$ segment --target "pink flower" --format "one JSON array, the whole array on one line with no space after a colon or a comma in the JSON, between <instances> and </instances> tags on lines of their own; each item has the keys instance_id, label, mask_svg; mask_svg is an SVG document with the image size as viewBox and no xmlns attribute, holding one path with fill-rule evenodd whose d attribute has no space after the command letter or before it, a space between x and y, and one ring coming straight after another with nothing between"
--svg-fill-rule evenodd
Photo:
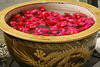
<instances>
[{"instance_id":1,"label":"pink flower","mask_svg":"<svg viewBox=\"0 0 100 67\"><path fill-rule=\"evenodd\" d=\"M66 19L62 16L58 16L58 21L60 22L65 20Z\"/></svg>"},{"instance_id":2,"label":"pink flower","mask_svg":"<svg viewBox=\"0 0 100 67\"><path fill-rule=\"evenodd\" d=\"M67 24L67 22L66 21L62 21L61 23L60 21L61 27L65 27Z\"/></svg>"},{"instance_id":3,"label":"pink flower","mask_svg":"<svg viewBox=\"0 0 100 67\"><path fill-rule=\"evenodd\" d=\"M85 20L89 19L86 17L82 17L84 18L80 18L80 21L85 22Z\"/></svg>"},{"instance_id":4,"label":"pink flower","mask_svg":"<svg viewBox=\"0 0 100 67\"><path fill-rule=\"evenodd\" d=\"M79 22L78 25L80 26L84 26L86 24L83 22Z\"/></svg>"},{"instance_id":5,"label":"pink flower","mask_svg":"<svg viewBox=\"0 0 100 67\"><path fill-rule=\"evenodd\" d=\"M75 22L74 21L73 19L69 19L68 17L64 19L67 19L65 20L71 23Z\"/></svg>"},{"instance_id":6,"label":"pink flower","mask_svg":"<svg viewBox=\"0 0 100 67\"><path fill-rule=\"evenodd\" d=\"M66 21L61 21L63 22L57 22L56 26L57 24L57 27L64 27L68 24L67 23Z\"/></svg>"},{"instance_id":7,"label":"pink flower","mask_svg":"<svg viewBox=\"0 0 100 67\"><path fill-rule=\"evenodd\" d=\"M25 16L29 18L29 17L33 17L33 14L25 14Z\"/></svg>"},{"instance_id":8,"label":"pink flower","mask_svg":"<svg viewBox=\"0 0 100 67\"><path fill-rule=\"evenodd\" d=\"M29 22L33 22L34 20L34 18L32 18L28 19Z\"/></svg>"},{"instance_id":9,"label":"pink flower","mask_svg":"<svg viewBox=\"0 0 100 67\"><path fill-rule=\"evenodd\" d=\"M49 26L50 28L50 30L54 31L58 30L56 26Z\"/></svg>"},{"instance_id":10,"label":"pink flower","mask_svg":"<svg viewBox=\"0 0 100 67\"><path fill-rule=\"evenodd\" d=\"M19 18L20 16L20 14L16 14L15 13L14 18Z\"/></svg>"},{"instance_id":11,"label":"pink flower","mask_svg":"<svg viewBox=\"0 0 100 67\"><path fill-rule=\"evenodd\" d=\"M37 21L41 19L39 18L37 18L33 16L34 17L31 17L27 20L30 21Z\"/></svg>"},{"instance_id":12,"label":"pink flower","mask_svg":"<svg viewBox=\"0 0 100 67\"><path fill-rule=\"evenodd\" d=\"M59 13L53 13L51 14L55 17L59 15Z\"/></svg>"},{"instance_id":13,"label":"pink flower","mask_svg":"<svg viewBox=\"0 0 100 67\"><path fill-rule=\"evenodd\" d=\"M45 11L47 10L43 7L40 7L39 10L41 11Z\"/></svg>"},{"instance_id":14,"label":"pink flower","mask_svg":"<svg viewBox=\"0 0 100 67\"><path fill-rule=\"evenodd\" d=\"M29 28L23 28L21 29L25 31L30 30Z\"/></svg>"},{"instance_id":15,"label":"pink flower","mask_svg":"<svg viewBox=\"0 0 100 67\"><path fill-rule=\"evenodd\" d=\"M19 29L17 30L22 31L26 31L31 30L29 28L25 28L22 26L21 26L17 28Z\"/></svg>"},{"instance_id":16,"label":"pink flower","mask_svg":"<svg viewBox=\"0 0 100 67\"><path fill-rule=\"evenodd\" d=\"M36 31L40 34L47 34L49 31L49 29L45 28L36 28Z\"/></svg>"},{"instance_id":17,"label":"pink flower","mask_svg":"<svg viewBox=\"0 0 100 67\"><path fill-rule=\"evenodd\" d=\"M43 11L42 14L43 15L48 14L48 12L47 11Z\"/></svg>"},{"instance_id":18,"label":"pink flower","mask_svg":"<svg viewBox=\"0 0 100 67\"><path fill-rule=\"evenodd\" d=\"M41 19L36 22L40 23L44 23L44 20Z\"/></svg>"},{"instance_id":19,"label":"pink flower","mask_svg":"<svg viewBox=\"0 0 100 67\"><path fill-rule=\"evenodd\" d=\"M82 13L75 13L72 15L76 18L86 17L86 15Z\"/></svg>"},{"instance_id":20,"label":"pink flower","mask_svg":"<svg viewBox=\"0 0 100 67\"><path fill-rule=\"evenodd\" d=\"M49 15L55 12L53 11L47 11Z\"/></svg>"},{"instance_id":21,"label":"pink flower","mask_svg":"<svg viewBox=\"0 0 100 67\"><path fill-rule=\"evenodd\" d=\"M45 22L43 22L38 25L46 26L44 25L46 25Z\"/></svg>"},{"instance_id":22,"label":"pink flower","mask_svg":"<svg viewBox=\"0 0 100 67\"><path fill-rule=\"evenodd\" d=\"M36 25L34 26L41 24L38 22L32 22L32 25Z\"/></svg>"},{"instance_id":23,"label":"pink flower","mask_svg":"<svg viewBox=\"0 0 100 67\"><path fill-rule=\"evenodd\" d=\"M29 35L29 31L25 31L27 30L23 31L25 30L21 31L21 32L28 33Z\"/></svg>"},{"instance_id":24,"label":"pink flower","mask_svg":"<svg viewBox=\"0 0 100 67\"><path fill-rule=\"evenodd\" d=\"M26 29L27 28L33 29L36 28L36 25L30 24L25 25Z\"/></svg>"},{"instance_id":25,"label":"pink flower","mask_svg":"<svg viewBox=\"0 0 100 67\"><path fill-rule=\"evenodd\" d=\"M54 30L50 30L50 33L53 34L57 34L58 32Z\"/></svg>"},{"instance_id":26,"label":"pink flower","mask_svg":"<svg viewBox=\"0 0 100 67\"><path fill-rule=\"evenodd\" d=\"M20 21L16 23L16 26L22 26L23 24L24 23Z\"/></svg>"},{"instance_id":27,"label":"pink flower","mask_svg":"<svg viewBox=\"0 0 100 67\"><path fill-rule=\"evenodd\" d=\"M41 11L39 11L35 14L35 18L40 18L40 20L43 16Z\"/></svg>"},{"instance_id":28,"label":"pink flower","mask_svg":"<svg viewBox=\"0 0 100 67\"><path fill-rule=\"evenodd\" d=\"M78 27L78 24L75 23L74 25L73 23L73 27ZM68 26L72 26L72 24L70 25Z\"/></svg>"},{"instance_id":29,"label":"pink flower","mask_svg":"<svg viewBox=\"0 0 100 67\"><path fill-rule=\"evenodd\" d=\"M40 7L39 10L35 9L30 11L22 11L21 13L13 15L9 20L7 23L7 24L11 26L15 29L25 33L33 34L33 35L48 36L59 36L70 35L75 34L79 32L81 32L85 30L86 30L92 26L95 22L93 19L94 18L88 18L85 14L81 13L75 13L71 15L70 13L65 13L62 15L59 14L59 13L52 11L45 11L47 10L43 7Z\"/></svg>"},{"instance_id":30,"label":"pink flower","mask_svg":"<svg viewBox=\"0 0 100 67\"><path fill-rule=\"evenodd\" d=\"M49 31L50 30L46 28L42 28L42 32L44 33L48 33Z\"/></svg>"},{"instance_id":31,"label":"pink flower","mask_svg":"<svg viewBox=\"0 0 100 67\"><path fill-rule=\"evenodd\" d=\"M47 26L54 26L56 23L56 21L54 21L51 19L49 20L47 20L46 23Z\"/></svg>"},{"instance_id":32,"label":"pink flower","mask_svg":"<svg viewBox=\"0 0 100 67\"><path fill-rule=\"evenodd\" d=\"M39 35L39 33L35 33L37 32L33 33L30 33L34 35Z\"/></svg>"},{"instance_id":33,"label":"pink flower","mask_svg":"<svg viewBox=\"0 0 100 67\"><path fill-rule=\"evenodd\" d=\"M66 32L66 34L74 34L78 33L79 30L75 28L71 27L69 27Z\"/></svg>"},{"instance_id":34,"label":"pink flower","mask_svg":"<svg viewBox=\"0 0 100 67\"><path fill-rule=\"evenodd\" d=\"M15 21L11 21L10 24L10 26L15 26L16 24L16 22Z\"/></svg>"},{"instance_id":35,"label":"pink flower","mask_svg":"<svg viewBox=\"0 0 100 67\"><path fill-rule=\"evenodd\" d=\"M90 24L92 24L96 22L91 18L89 18L85 20L85 23Z\"/></svg>"},{"instance_id":36,"label":"pink flower","mask_svg":"<svg viewBox=\"0 0 100 67\"><path fill-rule=\"evenodd\" d=\"M86 24L84 27L85 30L91 27L91 25L90 24Z\"/></svg>"},{"instance_id":37,"label":"pink flower","mask_svg":"<svg viewBox=\"0 0 100 67\"><path fill-rule=\"evenodd\" d=\"M19 28L16 26L12 27L17 30Z\"/></svg>"},{"instance_id":38,"label":"pink flower","mask_svg":"<svg viewBox=\"0 0 100 67\"><path fill-rule=\"evenodd\" d=\"M65 28L59 28L58 32L60 33L56 36L60 35L58 36L61 36L67 34L64 32L66 32Z\"/></svg>"},{"instance_id":39,"label":"pink flower","mask_svg":"<svg viewBox=\"0 0 100 67\"><path fill-rule=\"evenodd\" d=\"M69 13L64 13L65 15L65 17L67 17L71 19L72 18L74 17Z\"/></svg>"},{"instance_id":40,"label":"pink flower","mask_svg":"<svg viewBox=\"0 0 100 67\"><path fill-rule=\"evenodd\" d=\"M30 12L31 14L35 14L39 11L36 9L32 10Z\"/></svg>"},{"instance_id":41,"label":"pink flower","mask_svg":"<svg viewBox=\"0 0 100 67\"><path fill-rule=\"evenodd\" d=\"M29 33L29 29L28 28L24 28L23 26L19 27L18 26L18 30L25 33Z\"/></svg>"},{"instance_id":42,"label":"pink flower","mask_svg":"<svg viewBox=\"0 0 100 67\"><path fill-rule=\"evenodd\" d=\"M28 21L26 22L24 22L23 25L27 25L32 23Z\"/></svg>"},{"instance_id":43,"label":"pink flower","mask_svg":"<svg viewBox=\"0 0 100 67\"><path fill-rule=\"evenodd\" d=\"M23 14L29 14L31 12L29 11L22 11Z\"/></svg>"},{"instance_id":44,"label":"pink flower","mask_svg":"<svg viewBox=\"0 0 100 67\"><path fill-rule=\"evenodd\" d=\"M70 27L74 24L68 22L67 25L67 26L71 26Z\"/></svg>"},{"instance_id":45,"label":"pink flower","mask_svg":"<svg viewBox=\"0 0 100 67\"><path fill-rule=\"evenodd\" d=\"M49 16L51 15L47 12L49 11L43 11L41 15L42 15L43 19L46 20L48 16Z\"/></svg>"},{"instance_id":46,"label":"pink flower","mask_svg":"<svg viewBox=\"0 0 100 67\"><path fill-rule=\"evenodd\" d=\"M26 19L26 17L24 16L22 16L20 17L19 18L20 21L25 21Z\"/></svg>"}]
</instances>

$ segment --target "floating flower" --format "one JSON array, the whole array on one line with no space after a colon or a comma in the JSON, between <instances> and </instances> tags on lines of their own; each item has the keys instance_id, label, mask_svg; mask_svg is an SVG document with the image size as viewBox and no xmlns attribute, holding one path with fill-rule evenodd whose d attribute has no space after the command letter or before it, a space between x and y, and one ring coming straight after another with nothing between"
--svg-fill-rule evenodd
<instances>
[{"instance_id":1,"label":"floating flower","mask_svg":"<svg viewBox=\"0 0 100 67\"><path fill-rule=\"evenodd\" d=\"M35 35L39 35L39 33L35 33L37 32L31 34Z\"/></svg>"},{"instance_id":2,"label":"floating flower","mask_svg":"<svg viewBox=\"0 0 100 67\"><path fill-rule=\"evenodd\" d=\"M44 7L40 7L39 10L35 9L30 11L22 11L21 13L13 15L9 20L7 23L9 25L13 28L22 32L27 33L34 35L47 36L59 36L70 35L78 33L83 31L86 30L92 26L95 22L93 19L94 18L88 18L85 14L81 13L75 13L71 15L70 13L65 13L62 15L59 14L59 13L52 11L47 11Z\"/></svg>"},{"instance_id":3,"label":"floating flower","mask_svg":"<svg viewBox=\"0 0 100 67\"><path fill-rule=\"evenodd\" d=\"M29 11L22 11L23 14L29 14L31 12Z\"/></svg>"},{"instance_id":4,"label":"floating flower","mask_svg":"<svg viewBox=\"0 0 100 67\"><path fill-rule=\"evenodd\" d=\"M20 14L16 14L15 13L14 18L19 18L20 16Z\"/></svg>"},{"instance_id":5,"label":"floating flower","mask_svg":"<svg viewBox=\"0 0 100 67\"><path fill-rule=\"evenodd\" d=\"M72 15L76 18L86 17L86 15L82 13L75 13Z\"/></svg>"},{"instance_id":6,"label":"floating flower","mask_svg":"<svg viewBox=\"0 0 100 67\"><path fill-rule=\"evenodd\" d=\"M71 34L69 35L74 34L78 33L79 30L75 28L71 27L68 27L67 32L66 30L66 34Z\"/></svg>"},{"instance_id":7,"label":"floating flower","mask_svg":"<svg viewBox=\"0 0 100 67\"><path fill-rule=\"evenodd\" d=\"M11 26L15 26L16 24L16 22L14 21L12 21L8 24Z\"/></svg>"},{"instance_id":8,"label":"floating flower","mask_svg":"<svg viewBox=\"0 0 100 67\"><path fill-rule=\"evenodd\" d=\"M33 17L33 14L26 14L24 15L28 18Z\"/></svg>"},{"instance_id":9,"label":"floating flower","mask_svg":"<svg viewBox=\"0 0 100 67\"><path fill-rule=\"evenodd\" d=\"M26 19L26 17L24 16L22 16L20 17L19 18L20 21L25 21Z\"/></svg>"},{"instance_id":10,"label":"floating flower","mask_svg":"<svg viewBox=\"0 0 100 67\"><path fill-rule=\"evenodd\" d=\"M40 7L39 10L41 11L45 11L47 10L43 7Z\"/></svg>"},{"instance_id":11,"label":"floating flower","mask_svg":"<svg viewBox=\"0 0 100 67\"><path fill-rule=\"evenodd\" d=\"M54 30L50 30L50 33L53 34L57 34L58 32Z\"/></svg>"},{"instance_id":12,"label":"floating flower","mask_svg":"<svg viewBox=\"0 0 100 67\"><path fill-rule=\"evenodd\" d=\"M50 30L56 31L57 30L58 30L56 26L50 26Z\"/></svg>"},{"instance_id":13,"label":"floating flower","mask_svg":"<svg viewBox=\"0 0 100 67\"><path fill-rule=\"evenodd\" d=\"M59 16L59 13L52 13L52 14L54 17Z\"/></svg>"},{"instance_id":14,"label":"floating flower","mask_svg":"<svg viewBox=\"0 0 100 67\"><path fill-rule=\"evenodd\" d=\"M35 14L39 11L36 9L32 10L30 12L31 14Z\"/></svg>"}]
</instances>

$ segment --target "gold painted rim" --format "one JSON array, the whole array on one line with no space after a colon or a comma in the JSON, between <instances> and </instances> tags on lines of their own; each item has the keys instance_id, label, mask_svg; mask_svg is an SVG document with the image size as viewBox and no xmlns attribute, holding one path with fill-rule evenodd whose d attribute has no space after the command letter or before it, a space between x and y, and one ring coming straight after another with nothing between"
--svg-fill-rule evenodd
<instances>
[{"instance_id":1,"label":"gold painted rim","mask_svg":"<svg viewBox=\"0 0 100 67\"><path fill-rule=\"evenodd\" d=\"M31 1L18 4L11 6L5 9L0 12L0 26L1 30L2 30L6 33L15 37L26 40L31 41L40 42L51 43L55 43L68 42L78 40L85 38L94 33L98 31L99 31L100 27L99 28L100 24L100 10L97 8L91 5L85 3L73 1L63 0L37 0L35 1ZM92 12L95 16L96 18L96 23L90 28L80 33L75 34L73 35L59 36L41 36L33 35L21 32L16 30L12 28L7 24L6 25L5 18L6 14L13 9L15 9L15 8L30 4L39 3L43 3L44 2L57 2L68 3L77 5L85 8Z\"/></svg>"}]
</instances>

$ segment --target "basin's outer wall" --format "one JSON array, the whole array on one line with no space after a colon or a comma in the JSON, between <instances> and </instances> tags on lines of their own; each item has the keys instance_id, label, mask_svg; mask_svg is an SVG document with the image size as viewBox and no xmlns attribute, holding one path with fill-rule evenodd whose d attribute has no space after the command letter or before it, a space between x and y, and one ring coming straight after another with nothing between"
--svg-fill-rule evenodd
<instances>
[{"instance_id":1,"label":"basin's outer wall","mask_svg":"<svg viewBox=\"0 0 100 67\"><path fill-rule=\"evenodd\" d=\"M11 55L19 64L27 66L42 67L78 67L83 64L88 60L91 55L95 47L97 38L97 33L95 33L88 37L84 39L76 41L63 43L40 43L29 41L23 40L16 38L4 33L5 40L7 44L8 48L9 51Z\"/></svg>"}]
</instances>

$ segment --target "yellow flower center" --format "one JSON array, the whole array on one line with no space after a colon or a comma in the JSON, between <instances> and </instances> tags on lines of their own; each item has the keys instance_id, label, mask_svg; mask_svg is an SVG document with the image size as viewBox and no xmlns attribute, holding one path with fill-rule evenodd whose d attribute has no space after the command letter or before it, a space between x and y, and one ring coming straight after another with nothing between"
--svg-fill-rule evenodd
<instances>
[{"instance_id":1,"label":"yellow flower center","mask_svg":"<svg viewBox=\"0 0 100 67\"><path fill-rule=\"evenodd\" d=\"M53 15L56 16L56 14Z\"/></svg>"},{"instance_id":2,"label":"yellow flower center","mask_svg":"<svg viewBox=\"0 0 100 67\"><path fill-rule=\"evenodd\" d=\"M78 25L83 25L81 23Z\"/></svg>"},{"instance_id":3,"label":"yellow flower center","mask_svg":"<svg viewBox=\"0 0 100 67\"><path fill-rule=\"evenodd\" d=\"M73 33L73 31L70 32Z\"/></svg>"},{"instance_id":4,"label":"yellow flower center","mask_svg":"<svg viewBox=\"0 0 100 67\"><path fill-rule=\"evenodd\" d=\"M46 13L41 13L44 14Z\"/></svg>"},{"instance_id":5,"label":"yellow flower center","mask_svg":"<svg viewBox=\"0 0 100 67\"><path fill-rule=\"evenodd\" d=\"M77 15L79 15L78 13Z\"/></svg>"},{"instance_id":6,"label":"yellow flower center","mask_svg":"<svg viewBox=\"0 0 100 67\"><path fill-rule=\"evenodd\" d=\"M32 21L31 19L30 21Z\"/></svg>"},{"instance_id":7,"label":"yellow flower center","mask_svg":"<svg viewBox=\"0 0 100 67\"><path fill-rule=\"evenodd\" d=\"M69 20L70 22L72 21L70 20Z\"/></svg>"},{"instance_id":8,"label":"yellow flower center","mask_svg":"<svg viewBox=\"0 0 100 67\"><path fill-rule=\"evenodd\" d=\"M76 17L79 18L79 16Z\"/></svg>"},{"instance_id":9,"label":"yellow flower center","mask_svg":"<svg viewBox=\"0 0 100 67\"><path fill-rule=\"evenodd\" d=\"M40 9L43 11L45 9Z\"/></svg>"},{"instance_id":10,"label":"yellow flower center","mask_svg":"<svg viewBox=\"0 0 100 67\"><path fill-rule=\"evenodd\" d=\"M19 28L20 31L22 28Z\"/></svg>"},{"instance_id":11,"label":"yellow flower center","mask_svg":"<svg viewBox=\"0 0 100 67\"><path fill-rule=\"evenodd\" d=\"M32 28L31 25L30 28Z\"/></svg>"},{"instance_id":12,"label":"yellow flower center","mask_svg":"<svg viewBox=\"0 0 100 67\"><path fill-rule=\"evenodd\" d=\"M12 22L9 23L12 24Z\"/></svg>"},{"instance_id":13,"label":"yellow flower center","mask_svg":"<svg viewBox=\"0 0 100 67\"><path fill-rule=\"evenodd\" d=\"M63 25L60 26L63 27Z\"/></svg>"},{"instance_id":14,"label":"yellow flower center","mask_svg":"<svg viewBox=\"0 0 100 67\"><path fill-rule=\"evenodd\" d=\"M28 17L30 16L28 15L27 15Z\"/></svg>"}]
</instances>

